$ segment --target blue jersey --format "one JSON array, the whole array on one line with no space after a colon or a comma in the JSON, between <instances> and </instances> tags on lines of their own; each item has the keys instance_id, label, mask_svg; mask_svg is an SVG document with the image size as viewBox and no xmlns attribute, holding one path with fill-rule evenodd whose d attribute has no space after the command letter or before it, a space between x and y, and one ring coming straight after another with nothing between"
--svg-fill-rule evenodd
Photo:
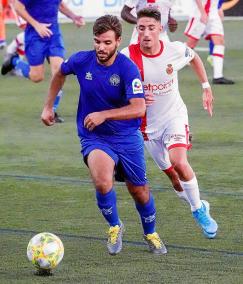
<instances>
[{"instance_id":1,"label":"blue jersey","mask_svg":"<svg viewBox=\"0 0 243 284\"><path fill-rule=\"evenodd\" d=\"M91 51L82 51L74 54L69 59L62 63L61 70L64 75L72 74L76 75L80 86L80 95L77 114L77 123L78 135L83 138L92 138L106 136L127 136L137 131L140 126L141 122L140 118L125 120L107 120L92 131L87 130L84 126L84 119L89 113L118 108L128 105L131 98L144 98L143 90L140 75L138 69L134 63L123 54L118 53L114 63L110 66L105 66L98 63L97 60L95 50Z\"/></svg>"},{"instance_id":2,"label":"blue jersey","mask_svg":"<svg viewBox=\"0 0 243 284\"><path fill-rule=\"evenodd\" d=\"M57 23L57 18L58 14L59 6L62 1L63 0L19 0L25 7L27 12L36 20L39 22L44 23Z\"/></svg>"}]
</instances>

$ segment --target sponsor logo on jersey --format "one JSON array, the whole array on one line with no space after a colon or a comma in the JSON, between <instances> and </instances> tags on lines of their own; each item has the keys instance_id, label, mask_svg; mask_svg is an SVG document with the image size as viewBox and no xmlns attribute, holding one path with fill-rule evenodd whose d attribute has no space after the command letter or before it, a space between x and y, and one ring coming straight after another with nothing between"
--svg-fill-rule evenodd
<instances>
[{"instance_id":1,"label":"sponsor logo on jersey","mask_svg":"<svg viewBox=\"0 0 243 284\"><path fill-rule=\"evenodd\" d=\"M120 78L119 75L115 74L114 74L110 77L110 81L109 79L111 85L114 86L119 86L120 82Z\"/></svg>"},{"instance_id":2,"label":"sponsor logo on jersey","mask_svg":"<svg viewBox=\"0 0 243 284\"><path fill-rule=\"evenodd\" d=\"M163 95L167 94L168 91L170 91L174 81L172 78L170 81L164 83L158 84L160 83L152 83L144 84L144 91L150 91L156 95Z\"/></svg>"},{"instance_id":3,"label":"sponsor logo on jersey","mask_svg":"<svg viewBox=\"0 0 243 284\"><path fill-rule=\"evenodd\" d=\"M143 89L142 84L140 80L140 79L137 78L133 80L132 83L133 94L143 93Z\"/></svg>"},{"instance_id":4,"label":"sponsor logo on jersey","mask_svg":"<svg viewBox=\"0 0 243 284\"><path fill-rule=\"evenodd\" d=\"M170 75L173 73L173 68L172 64L167 64L166 72L169 76Z\"/></svg>"},{"instance_id":5,"label":"sponsor logo on jersey","mask_svg":"<svg viewBox=\"0 0 243 284\"><path fill-rule=\"evenodd\" d=\"M86 72L86 74L85 79L88 80L92 80L93 78L92 77L92 73L90 72Z\"/></svg>"}]
</instances>

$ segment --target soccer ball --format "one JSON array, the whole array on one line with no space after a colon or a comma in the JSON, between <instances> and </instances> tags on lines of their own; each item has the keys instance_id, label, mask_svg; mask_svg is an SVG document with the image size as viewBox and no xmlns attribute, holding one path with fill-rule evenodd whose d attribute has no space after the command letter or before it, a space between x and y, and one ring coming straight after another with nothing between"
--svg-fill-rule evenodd
<instances>
[{"instance_id":1,"label":"soccer ball","mask_svg":"<svg viewBox=\"0 0 243 284\"><path fill-rule=\"evenodd\" d=\"M45 270L50 271L50 270L55 268L61 261L64 255L64 247L62 242L59 237L51 233L45 232L36 235L30 240L27 249L27 257L38 270Z\"/></svg>"}]
</instances>

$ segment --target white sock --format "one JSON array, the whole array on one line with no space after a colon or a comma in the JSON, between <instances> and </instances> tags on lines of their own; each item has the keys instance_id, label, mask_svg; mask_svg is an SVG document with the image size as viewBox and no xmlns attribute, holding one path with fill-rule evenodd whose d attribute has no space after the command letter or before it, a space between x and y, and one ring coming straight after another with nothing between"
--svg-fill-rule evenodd
<instances>
[{"instance_id":1,"label":"white sock","mask_svg":"<svg viewBox=\"0 0 243 284\"><path fill-rule=\"evenodd\" d=\"M224 55L224 51L225 47L222 45L215 45L213 51L213 60L214 76L213 75L214 79L215 79L223 77L223 71Z\"/></svg>"},{"instance_id":2,"label":"white sock","mask_svg":"<svg viewBox=\"0 0 243 284\"><path fill-rule=\"evenodd\" d=\"M185 182L180 180L180 183L187 196L188 199L191 206L191 210L192 212L195 211L200 208L202 204L200 198L200 194L198 185L197 180L195 175L190 181Z\"/></svg>"},{"instance_id":3,"label":"white sock","mask_svg":"<svg viewBox=\"0 0 243 284\"><path fill-rule=\"evenodd\" d=\"M179 192L180 191L178 191L174 189L175 192L180 199L184 201L190 205L190 202L185 191L184 190Z\"/></svg>"}]
</instances>

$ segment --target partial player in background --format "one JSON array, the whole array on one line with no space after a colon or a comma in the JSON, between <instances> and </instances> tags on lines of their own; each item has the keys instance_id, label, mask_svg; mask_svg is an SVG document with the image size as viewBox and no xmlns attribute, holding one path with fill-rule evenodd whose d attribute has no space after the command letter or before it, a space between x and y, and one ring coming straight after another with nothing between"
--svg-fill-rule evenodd
<instances>
[{"instance_id":1,"label":"partial player in background","mask_svg":"<svg viewBox=\"0 0 243 284\"><path fill-rule=\"evenodd\" d=\"M4 62L1 71L3 76L13 69L17 72L21 72L23 76L34 82L41 82L44 78L44 62L47 57L49 59L52 77L60 66L63 61L65 51L62 37L58 22L58 10L72 20L76 26L80 27L85 24L83 17L77 15L70 10L62 0L53 1L45 0L38 1L22 0L16 0L14 7L19 16L26 20L27 24L25 31L25 52L28 63L24 61L17 55L13 55L9 60ZM62 90L60 90L54 105L55 116L56 122L63 122L63 119L56 114L56 109L58 108L62 94Z\"/></svg>"},{"instance_id":2,"label":"partial player in background","mask_svg":"<svg viewBox=\"0 0 243 284\"><path fill-rule=\"evenodd\" d=\"M193 216L207 238L215 238L218 226L214 219L212 219L209 213L209 202L200 199L200 194L196 176L187 159L187 151L189 147L189 130L187 109L180 95L178 87L178 77L177 72L189 63L202 85L203 95L203 107L212 117L213 105L213 97L211 88L209 84L204 66L199 56L191 49L181 42L166 42L159 40L161 29L161 15L159 11L155 9L146 8L138 11L137 28L140 40L139 44L131 45L121 51L132 59L137 65L141 74L147 105L146 115L143 119L142 128L146 148L153 159L160 169L164 171L171 180L177 194L182 199L187 201L190 205ZM175 179L171 179L172 174Z\"/></svg>"},{"instance_id":3,"label":"partial player in background","mask_svg":"<svg viewBox=\"0 0 243 284\"><path fill-rule=\"evenodd\" d=\"M24 33L24 31L26 27L26 21L19 16L15 11L13 3L9 3L9 5L14 16L17 27L22 31L17 34L10 43L6 47L6 53L4 57L3 65L8 64L9 61L11 57L13 57L17 55L20 57L18 58L24 59L25 53ZM11 73L11 74L15 75L24 76L21 74L23 73L18 70L13 69Z\"/></svg>"},{"instance_id":4,"label":"partial player in background","mask_svg":"<svg viewBox=\"0 0 243 284\"><path fill-rule=\"evenodd\" d=\"M213 84L223 84L230 85L235 83L231 80L224 77L223 74L224 53L225 49L224 44L224 31L223 27L222 20L219 15L218 10L218 0L193 0L192 3L193 8L192 11L192 15L189 20L186 28L184 33L188 37L187 41L187 45L191 48L195 48L202 35L206 40L210 39L213 41L214 45L212 56L213 56Z\"/></svg>"},{"instance_id":5,"label":"partial player in background","mask_svg":"<svg viewBox=\"0 0 243 284\"><path fill-rule=\"evenodd\" d=\"M161 23L163 27L163 31L161 32L160 37L161 39L169 41L169 39L167 33L167 27L169 28L170 32L175 32L177 28L177 21L173 18L171 17L170 12L172 7L174 3L174 0L126 0L122 9L121 14L122 19L131 24L136 24L137 22L136 14L139 10L144 8L147 7L153 7L159 9L160 12L162 16L162 21ZM130 44L137 43L138 41L138 35L136 27L135 26L130 42Z\"/></svg>"},{"instance_id":6,"label":"partial player in background","mask_svg":"<svg viewBox=\"0 0 243 284\"><path fill-rule=\"evenodd\" d=\"M133 198L140 217L144 232L144 238L152 252L156 254L164 254L168 251L155 230L156 212L154 200L147 183L143 139L139 127L146 108L143 90L139 72L134 63L125 56L117 51L121 41L122 27L117 17L107 15L97 19L93 25L94 43L94 50L78 52L74 54L59 67L51 82L47 99L41 116L43 121L47 125L53 125L54 121L53 104L57 95L63 84L66 76L72 74L76 76L80 86L80 95L77 116L77 127L84 160L88 167L95 187L97 204L103 216L109 225L107 248L111 255L116 255L121 251L124 226L118 214L116 195L113 183L114 169L118 167L124 177L128 189Z\"/></svg>"},{"instance_id":7,"label":"partial player in background","mask_svg":"<svg viewBox=\"0 0 243 284\"><path fill-rule=\"evenodd\" d=\"M214 44L211 38L209 41L209 57L208 55L207 60L212 67L213 67L213 54ZM223 23L224 16L224 12L223 10L222 5L224 1L225 0L219 0L218 3L218 12L220 17Z\"/></svg>"},{"instance_id":8,"label":"partial player in background","mask_svg":"<svg viewBox=\"0 0 243 284\"><path fill-rule=\"evenodd\" d=\"M6 45L6 29L4 19L4 9L8 4L8 0L0 0L0 49L3 49Z\"/></svg>"}]
</instances>

